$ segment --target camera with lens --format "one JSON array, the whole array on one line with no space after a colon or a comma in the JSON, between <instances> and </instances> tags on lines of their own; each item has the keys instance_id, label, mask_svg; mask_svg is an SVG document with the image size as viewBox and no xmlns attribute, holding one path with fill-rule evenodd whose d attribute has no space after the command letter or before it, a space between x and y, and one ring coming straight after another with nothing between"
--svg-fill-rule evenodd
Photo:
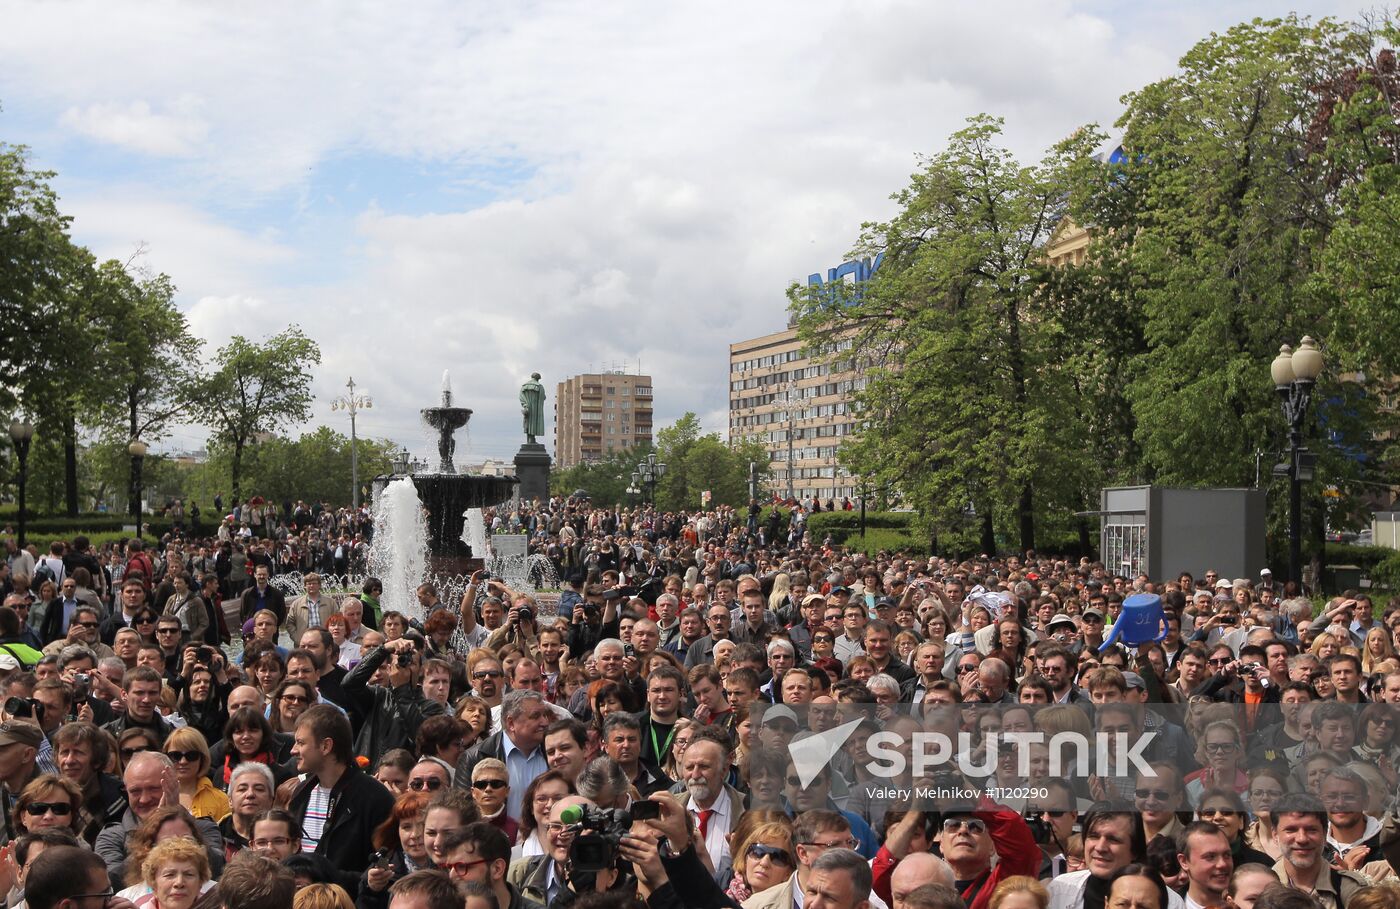
<instances>
[{"instance_id":1,"label":"camera with lens","mask_svg":"<svg viewBox=\"0 0 1400 909\"><path fill-rule=\"evenodd\" d=\"M571 806L560 813L560 820L578 830L570 847L569 857L571 877L581 874L595 874L600 871L615 866L617 857L616 850L622 836L628 833L634 821L659 818L659 805L648 800L633 802L631 809L603 809L587 805Z\"/></svg>"},{"instance_id":2,"label":"camera with lens","mask_svg":"<svg viewBox=\"0 0 1400 909\"><path fill-rule=\"evenodd\" d=\"M534 610L529 605L521 605L517 610L518 622L522 624L533 622L535 618Z\"/></svg>"},{"instance_id":3,"label":"camera with lens","mask_svg":"<svg viewBox=\"0 0 1400 909\"><path fill-rule=\"evenodd\" d=\"M1023 815L1023 819L1030 830L1035 842L1040 845L1050 844L1053 831L1049 822L1043 818L1041 812L1027 809Z\"/></svg>"},{"instance_id":4,"label":"camera with lens","mask_svg":"<svg viewBox=\"0 0 1400 909\"><path fill-rule=\"evenodd\" d=\"M208 666L212 665L214 657L214 653L213 648L206 646L199 646L196 651L196 663Z\"/></svg>"},{"instance_id":5,"label":"camera with lens","mask_svg":"<svg viewBox=\"0 0 1400 909\"><path fill-rule=\"evenodd\" d=\"M398 650L394 654L394 665L401 668L412 666L415 651L412 649Z\"/></svg>"}]
</instances>

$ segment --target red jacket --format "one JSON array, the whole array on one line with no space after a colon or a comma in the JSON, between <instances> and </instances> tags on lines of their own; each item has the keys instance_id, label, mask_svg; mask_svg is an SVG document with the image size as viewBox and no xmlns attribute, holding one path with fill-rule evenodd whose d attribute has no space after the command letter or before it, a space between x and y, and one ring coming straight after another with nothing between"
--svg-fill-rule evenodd
<instances>
[{"instance_id":1,"label":"red jacket","mask_svg":"<svg viewBox=\"0 0 1400 909\"><path fill-rule=\"evenodd\" d=\"M1042 861L1041 851L1024 819L1016 812L993 803L984 796L973 815L986 823L998 861L994 867L960 895L968 909L986 909L998 884L1009 877L1017 875L1038 876ZM872 863L873 884L872 888L887 904L893 905L890 879L898 861L883 844Z\"/></svg>"}]
</instances>

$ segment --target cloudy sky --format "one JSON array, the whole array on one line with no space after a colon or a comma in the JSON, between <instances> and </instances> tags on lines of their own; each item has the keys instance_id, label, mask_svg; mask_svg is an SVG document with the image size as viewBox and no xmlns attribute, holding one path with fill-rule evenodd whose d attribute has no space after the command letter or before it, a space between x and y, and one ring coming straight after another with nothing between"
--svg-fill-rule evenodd
<instances>
[{"instance_id":1,"label":"cloudy sky","mask_svg":"<svg viewBox=\"0 0 1400 909\"><path fill-rule=\"evenodd\" d=\"M359 430L429 452L416 410L437 397L442 370L450 369L459 401L476 410L458 459L509 458L520 444L517 387L532 370L542 372L552 404L554 383L574 373L618 365L654 375L658 427L691 409L716 431L725 429L727 344L783 328L786 285L839 263L863 220L886 218L919 153L933 152L969 116L983 111L1006 118L1009 144L1028 159L1085 122L1112 123L1122 94L1166 74L1201 35L1287 8L1270 2L899 2L621 2L206 3L0 0L0 141L30 145L36 164L52 169L76 238L101 256L126 258L144 246L144 265L175 277L182 307L211 352L233 333L262 338L296 321L322 345L314 420L349 429L328 405L350 376L375 399ZM1355 16L1358 5L1317 0L1295 7L1306 14ZM162 443L167 450L199 446L202 432L188 427Z\"/></svg>"}]
</instances>

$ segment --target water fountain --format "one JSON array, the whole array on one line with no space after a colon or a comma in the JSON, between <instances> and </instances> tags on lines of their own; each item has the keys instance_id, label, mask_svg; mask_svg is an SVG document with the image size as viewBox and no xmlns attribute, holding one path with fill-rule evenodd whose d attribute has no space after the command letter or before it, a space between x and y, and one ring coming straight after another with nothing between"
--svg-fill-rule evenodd
<instances>
[{"instance_id":1,"label":"water fountain","mask_svg":"<svg viewBox=\"0 0 1400 909\"><path fill-rule=\"evenodd\" d=\"M418 617L421 610L414 591L427 575L428 535L424 511L413 483L408 477L390 481L375 499L373 510L375 532L369 558L369 571L383 582L382 608L386 610L394 610L411 617Z\"/></svg>"},{"instance_id":2,"label":"water fountain","mask_svg":"<svg viewBox=\"0 0 1400 909\"><path fill-rule=\"evenodd\" d=\"M500 504L512 498L516 481L514 477L471 476L458 473L454 462L455 431L467 425L472 414L471 409L454 405L450 375L444 370L440 405L421 410L423 421L437 433L438 463L435 470L412 473L410 477L422 509L426 511L426 573L441 576L467 574L480 566L488 553L474 550L463 538L467 511ZM385 486L375 485L382 490L376 497L386 495L398 482L391 478ZM388 529L391 537L397 535L398 517L391 517ZM376 510L376 538L381 529ZM385 578L386 595L390 585Z\"/></svg>"}]
</instances>

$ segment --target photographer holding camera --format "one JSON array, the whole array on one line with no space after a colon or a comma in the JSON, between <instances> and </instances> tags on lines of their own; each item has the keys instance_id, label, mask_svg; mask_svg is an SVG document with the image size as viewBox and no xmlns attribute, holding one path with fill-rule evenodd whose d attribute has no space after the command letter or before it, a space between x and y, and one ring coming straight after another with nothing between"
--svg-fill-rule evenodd
<instances>
[{"instance_id":1,"label":"photographer holding camera","mask_svg":"<svg viewBox=\"0 0 1400 909\"><path fill-rule=\"evenodd\" d=\"M344 679L342 689L365 719L355 743L356 751L374 763L386 752L395 748L414 749L419 727L426 718L445 713L444 705L425 696L417 682L419 659L415 642L409 638L400 638L370 650ZM370 678L391 658L387 686L370 685Z\"/></svg>"},{"instance_id":2,"label":"photographer holding camera","mask_svg":"<svg viewBox=\"0 0 1400 909\"><path fill-rule=\"evenodd\" d=\"M539 629L537 623L538 610L533 597L522 593L510 594L512 605L508 612L506 624L492 632L485 646L490 649L498 651L503 646L509 643L519 644L528 655L536 652Z\"/></svg>"}]
</instances>

